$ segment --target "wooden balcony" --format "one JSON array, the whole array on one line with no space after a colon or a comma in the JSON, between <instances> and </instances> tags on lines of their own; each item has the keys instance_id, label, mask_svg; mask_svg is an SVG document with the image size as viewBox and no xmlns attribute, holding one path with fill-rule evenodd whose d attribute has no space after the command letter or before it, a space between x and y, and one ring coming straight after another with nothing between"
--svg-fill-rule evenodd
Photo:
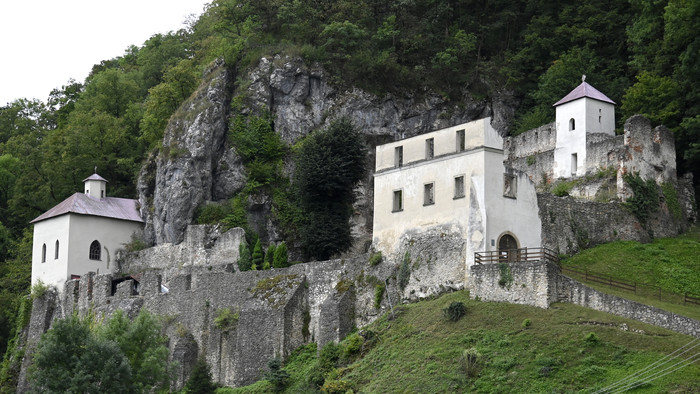
<instances>
[{"instance_id":1,"label":"wooden balcony","mask_svg":"<svg viewBox=\"0 0 700 394\"><path fill-rule=\"evenodd\" d=\"M508 263L512 263L534 261L547 261L559 265L559 259L557 254L551 250L541 247L537 247L535 248L524 248L508 250L480 252L475 252L475 264L499 263L503 262Z\"/></svg>"}]
</instances>

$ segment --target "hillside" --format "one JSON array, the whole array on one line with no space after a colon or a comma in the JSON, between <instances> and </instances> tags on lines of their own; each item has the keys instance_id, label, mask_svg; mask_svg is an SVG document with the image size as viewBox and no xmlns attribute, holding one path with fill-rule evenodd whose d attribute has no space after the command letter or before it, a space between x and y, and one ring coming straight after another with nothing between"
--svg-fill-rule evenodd
<instances>
[{"instance_id":1,"label":"hillside","mask_svg":"<svg viewBox=\"0 0 700 394\"><path fill-rule=\"evenodd\" d=\"M656 362L692 341L691 337L676 334L656 327L567 304L557 304L548 310L502 303L486 303L469 299L467 292L456 292L431 300L395 308L396 319L391 321L389 312L371 325L359 331L366 339L352 333L339 346L340 357L334 368L325 367L327 392L344 392L349 389L359 392L423 392L428 393L451 392L551 392L592 391L604 388ZM670 369L634 391L641 393L676 392L694 392L700 389L700 363L696 362L687 367L676 370ZM286 392L314 392L307 382L314 370L323 369L324 360L316 361L314 345L309 345L290 358L285 368L292 377ZM442 313L452 302L463 302L467 308L467 314L457 322L450 322ZM476 349L478 365L468 375L460 363L460 356L467 349ZM262 381L251 386L238 389L220 389L219 393L270 392L270 382ZM674 363L655 366L652 372L660 372ZM683 356L697 355L697 349Z\"/></svg>"}]
</instances>

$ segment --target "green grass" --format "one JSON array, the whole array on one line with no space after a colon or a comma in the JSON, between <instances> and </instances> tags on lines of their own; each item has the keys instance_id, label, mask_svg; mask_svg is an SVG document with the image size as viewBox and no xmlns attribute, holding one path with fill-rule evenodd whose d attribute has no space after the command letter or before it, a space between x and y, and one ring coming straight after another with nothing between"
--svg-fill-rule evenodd
<instances>
[{"instance_id":1,"label":"green grass","mask_svg":"<svg viewBox=\"0 0 700 394\"><path fill-rule=\"evenodd\" d=\"M548 310L527 306L469 300L468 291L448 294L436 299L399 307L396 320L388 321L386 315L364 329L376 333L375 344L369 349L366 345L352 357L343 358L326 380L343 383L357 393L423 392L428 393L456 392L498 393L515 392L583 392L604 387L648 365L688 343L692 338L663 329L569 304L555 304ZM634 393L679 392L697 392L700 388L700 362L653 381ZM314 345L309 345L291 357L285 367L292 377L293 384L286 393L316 392L305 380L318 366ZM473 348L479 355L476 373L469 377L461 367L460 358L464 351ZM450 322L442 313L452 302L464 302L468 313L459 322ZM267 382L259 382L254 385L228 392L265 392ZM623 323L630 328L626 331L620 328ZM357 335L352 335L352 341L357 343ZM531 324L524 328L526 318ZM340 350L349 345L341 343Z\"/></svg>"},{"instance_id":2,"label":"green grass","mask_svg":"<svg viewBox=\"0 0 700 394\"><path fill-rule=\"evenodd\" d=\"M588 270L593 273L607 275L622 281L656 286L662 289L662 301L658 300L658 290L642 286L636 295L630 292L611 289L607 286L586 283L599 290L655 306L698 319L700 315L700 306L690 304L686 306L682 305L682 294L689 293L700 297L700 228L695 227L688 232L676 238L659 238L648 244L643 244L633 241L618 241L588 249L562 261L562 265Z\"/></svg>"}]
</instances>

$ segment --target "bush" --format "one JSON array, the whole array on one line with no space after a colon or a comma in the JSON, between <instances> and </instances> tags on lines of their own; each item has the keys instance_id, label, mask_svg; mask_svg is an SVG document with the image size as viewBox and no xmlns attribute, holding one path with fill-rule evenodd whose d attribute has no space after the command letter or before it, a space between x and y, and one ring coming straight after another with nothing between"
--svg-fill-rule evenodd
<instances>
[{"instance_id":1,"label":"bush","mask_svg":"<svg viewBox=\"0 0 700 394\"><path fill-rule=\"evenodd\" d=\"M343 342L341 347L342 351L342 356L343 360L349 360L353 356L359 353L364 343L364 338L356 332L347 336Z\"/></svg>"},{"instance_id":2,"label":"bush","mask_svg":"<svg viewBox=\"0 0 700 394\"><path fill-rule=\"evenodd\" d=\"M184 392L188 394L208 394L216 392L217 387L213 380L209 366L204 359L200 358L196 362L190 375L184 387Z\"/></svg>"},{"instance_id":3,"label":"bush","mask_svg":"<svg viewBox=\"0 0 700 394\"><path fill-rule=\"evenodd\" d=\"M273 243L270 243L265 253L265 264L268 268L274 266L274 255L276 247Z\"/></svg>"},{"instance_id":4,"label":"bush","mask_svg":"<svg viewBox=\"0 0 700 394\"><path fill-rule=\"evenodd\" d=\"M629 185L632 190L633 194L624 204L637 218L643 226L646 226L648 218L659 208L659 202L658 187L653 179L649 179L645 181L637 174L625 174L622 179Z\"/></svg>"},{"instance_id":5,"label":"bush","mask_svg":"<svg viewBox=\"0 0 700 394\"><path fill-rule=\"evenodd\" d=\"M214 320L214 323L217 328L223 331L229 330L235 326L239 319L240 315L238 312L232 312L230 308L225 308L217 311L217 315Z\"/></svg>"},{"instance_id":6,"label":"bush","mask_svg":"<svg viewBox=\"0 0 700 394\"><path fill-rule=\"evenodd\" d=\"M526 319L522 322L521 326L525 329L527 329L532 326L530 325L532 324L530 319Z\"/></svg>"},{"instance_id":7,"label":"bush","mask_svg":"<svg viewBox=\"0 0 700 394\"><path fill-rule=\"evenodd\" d=\"M460 320L466 314L467 310L466 306L461 302L452 302L448 307L443 309L443 315L451 321L456 322Z\"/></svg>"},{"instance_id":8,"label":"bush","mask_svg":"<svg viewBox=\"0 0 700 394\"><path fill-rule=\"evenodd\" d=\"M402 263L400 268L398 282L400 289L403 291L408 284L410 279L410 252L406 251L404 255Z\"/></svg>"},{"instance_id":9,"label":"bush","mask_svg":"<svg viewBox=\"0 0 700 394\"><path fill-rule=\"evenodd\" d=\"M378 310L381 306L382 299L384 295L385 291L385 286L382 284L380 284L375 286L374 303L374 307Z\"/></svg>"},{"instance_id":10,"label":"bush","mask_svg":"<svg viewBox=\"0 0 700 394\"><path fill-rule=\"evenodd\" d=\"M250 270L252 265L252 257L248 245L244 242L242 242L239 247L239 254L238 267L241 272Z\"/></svg>"},{"instance_id":11,"label":"bush","mask_svg":"<svg viewBox=\"0 0 700 394\"><path fill-rule=\"evenodd\" d=\"M48 290L49 289L48 285L44 284L41 280L37 280L37 282L32 286L31 291L31 296L32 300L38 299L43 297Z\"/></svg>"},{"instance_id":12,"label":"bush","mask_svg":"<svg viewBox=\"0 0 700 394\"><path fill-rule=\"evenodd\" d=\"M289 382L290 376L288 372L282 369L282 362L276 358L268 361L268 370L265 374L265 377L274 387L275 392L283 392Z\"/></svg>"},{"instance_id":13,"label":"bush","mask_svg":"<svg viewBox=\"0 0 700 394\"><path fill-rule=\"evenodd\" d=\"M285 242L281 242L275 249L273 259L273 267L278 268L283 268L289 266L288 257L288 252L287 247Z\"/></svg>"},{"instance_id":14,"label":"bush","mask_svg":"<svg viewBox=\"0 0 700 394\"><path fill-rule=\"evenodd\" d=\"M595 333L591 332L584 337L584 342L589 346L593 346L598 344L600 340L599 339L599 338Z\"/></svg>"},{"instance_id":15,"label":"bush","mask_svg":"<svg viewBox=\"0 0 700 394\"><path fill-rule=\"evenodd\" d=\"M369 263L371 266L375 266L382 262L382 255L381 251L377 252L372 253L369 259Z\"/></svg>"},{"instance_id":16,"label":"bush","mask_svg":"<svg viewBox=\"0 0 700 394\"><path fill-rule=\"evenodd\" d=\"M552 189L552 194L558 197L561 197L568 196L570 192L574 185L574 182L561 181L555 185Z\"/></svg>"},{"instance_id":17,"label":"bush","mask_svg":"<svg viewBox=\"0 0 700 394\"><path fill-rule=\"evenodd\" d=\"M262 248L259 239L258 239L255 244L252 255L252 264L251 269L255 270L256 269L263 269L264 262L264 258Z\"/></svg>"},{"instance_id":18,"label":"bush","mask_svg":"<svg viewBox=\"0 0 700 394\"><path fill-rule=\"evenodd\" d=\"M479 352L474 348L472 348L463 350L459 360L460 367L461 371L465 376L469 377L473 377L477 375L480 366L481 356Z\"/></svg>"}]
</instances>

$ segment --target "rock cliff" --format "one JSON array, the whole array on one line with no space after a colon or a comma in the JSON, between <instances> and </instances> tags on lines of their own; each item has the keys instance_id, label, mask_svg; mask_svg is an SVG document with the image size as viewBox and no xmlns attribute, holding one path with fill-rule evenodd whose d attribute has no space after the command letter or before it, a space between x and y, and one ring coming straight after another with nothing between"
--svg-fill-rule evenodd
<instances>
[{"instance_id":1,"label":"rock cliff","mask_svg":"<svg viewBox=\"0 0 700 394\"><path fill-rule=\"evenodd\" d=\"M277 56L271 58L263 57L252 70L236 74L217 62L206 72L202 85L172 118L166 130L162 148L150 157L140 173L138 185L139 199L146 222L145 238L149 245L182 242L186 226L191 223L197 208L205 202L223 200L231 197L245 186L245 174L239 158L227 141L228 115L271 113L275 130L287 144L293 144L313 130L328 126L335 118L348 117L365 134L372 153L374 145L487 116L493 116L493 125L504 134L514 111L513 98L507 93L500 93L491 99L475 99L466 90L463 102L453 103L429 91L419 97L378 97L356 88L341 90L331 84L322 69L304 64L300 59ZM356 246L353 251L364 250L371 238L372 208L372 169L370 164L366 179L356 190L358 197L352 222ZM256 222L265 224L260 230L262 239L276 241L279 233L273 222L264 218L256 218ZM263 216L270 210L262 207Z\"/></svg>"}]
</instances>

